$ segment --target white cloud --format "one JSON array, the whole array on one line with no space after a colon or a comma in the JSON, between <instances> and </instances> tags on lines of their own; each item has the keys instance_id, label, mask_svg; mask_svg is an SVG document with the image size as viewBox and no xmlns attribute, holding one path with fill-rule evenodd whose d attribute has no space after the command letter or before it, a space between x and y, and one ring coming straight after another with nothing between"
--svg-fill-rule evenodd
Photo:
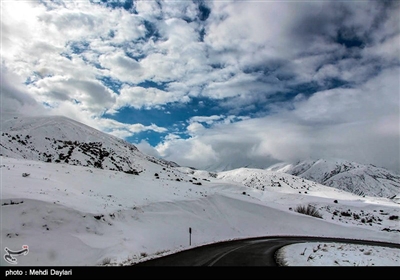
<instances>
[{"instance_id":1,"label":"white cloud","mask_svg":"<svg viewBox=\"0 0 400 280\"><path fill-rule=\"evenodd\" d=\"M114 44L124 43L127 42L134 41L141 38L145 35L146 29L142 21L143 21L142 17L132 14L122 9L111 12L114 16L112 29L114 32L114 37L110 40Z\"/></svg>"},{"instance_id":2,"label":"white cloud","mask_svg":"<svg viewBox=\"0 0 400 280\"><path fill-rule=\"evenodd\" d=\"M162 1L164 2L160 2L162 6L164 18L184 18L190 20L195 20L197 16L197 5L195 2L189 1Z\"/></svg>"},{"instance_id":3,"label":"white cloud","mask_svg":"<svg viewBox=\"0 0 400 280\"><path fill-rule=\"evenodd\" d=\"M144 70L139 63L135 60L126 56L122 50L118 50L111 53L107 53L100 56L99 59L101 66L108 69L107 74L112 77L119 80L126 82L137 83L143 81Z\"/></svg>"},{"instance_id":4,"label":"white cloud","mask_svg":"<svg viewBox=\"0 0 400 280\"><path fill-rule=\"evenodd\" d=\"M118 124L116 128L115 128L111 125L104 126L104 125L101 126L101 130L106 131L110 134L120 138L125 139L134 135L135 134L145 131L149 131L149 130L157 132L165 132L166 130L165 128L159 127L153 124L149 126L145 126L141 124L134 124L132 125L124 124L121 128Z\"/></svg>"},{"instance_id":5,"label":"white cloud","mask_svg":"<svg viewBox=\"0 0 400 280\"><path fill-rule=\"evenodd\" d=\"M205 127L201 124L197 122L192 122L187 128L187 132L192 136L193 136L205 131Z\"/></svg>"},{"instance_id":6,"label":"white cloud","mask_svg":"<svg viewBox=\"0 0 400 280\"><path fill-rule=\"evenodd\" d=\"M142 140L137 144L134 145L143 153L151 156L158 157L158 158L161 157L157 150L146 141L144 140Z\"/></svg>"},{"instance_id":7,"label":"white cloud","mask_svg":"<svg viewBox=\"0 0 400 280\"><path fill-rule=\"evenodd\" d=\"M195 117L188 121L187 132L195 138L186 139L166 138L164 143L157 147L161 154L188 162L201 150L199 164L207 164L234 158L261 163L272 160L285 160L300 157L337 154L398 168L399 163L392 155L398 155L398 111L400 31L398 14L400 7L398 2L318 2L222 1L206 2L212 9L206 22L198 22L198 3L185 1L135 1L136 15L127 11L79 1L53 2L11 1L2 3L2 67L7 70L1 75L12 79L2 81L3 106L15 107L26 111L43 110L41 103L53 105L45 112L63 114L121 137L127 137L143 130L166 132L162 127L113 123L101 118L104 112L115 114L123 107L142 109L159 108L171 102L187 104L193 96L213 99L219 107L225 110L224 115L238 115L261 108L265 110L254 114L268 117L233 123L235 116L213 119L221 113L216 111L214 116ZM116 93L99 81L98 77L110 77L116 79L122 89ZM331 89L333 80L348 82L348 88ZM158 84L160 88L144 88L137 85L148 80ZM294 100L284 99L287 93L299 96ZM205 128L200 122L208 124L212 128ZM361 44L350 49L351 43ZM316 88L306 88L310 84Z\"/></svg>"},{"instance_id":8,"label":"white cloud","mask_svg":"<svg viewBox=\"0 0 400 280\"><path fill-rule=\"evenodd\" d=\"M387 63L397 63L399 62L400 52L400 34L397 32L398 33L384 40L381 44L377 44L368 48L367 47L364 51L366 56L384 59Z\"/></svg>"},{"instance_id":9,"label":"white cloud","mask_svg":"<svg viewBox=\"0 0 400 280\"><path fill-rule=\"evenodd\" d=\"M230 77L223 81L216 81L206 86L202 94L209 96L216 99L222 99L230 97L234 97L240 95L249 95L255 92L264 92L266 89L268 92L268 85L266 85L262 82L257 80L257 76L252 74L239 73L231 77Z\"/></svg>"},{"instance_id":10,"label":"white cloud","mask_svg":"<svg viewBox=\"0 0 400 280\"><path fill-rule=\"evenodd\" d=\"M45 6L34 2L8 2L1 6L4 14L2 21L2 28L7 31L2 36L3 49L2 56L9 69L23 76L28 77L34 73L72 77L79 78L85 77L91 79L90 83L96 83L96 75L105 75L110 73L96 68L95 65L100 57L107 68L111 65L116 67L112 69L118 77L124 74L133 78L138 74L131 71L138 67L133 60L122 55L121 51L111 45L136 39L144 34L144 26L139 22L138 17L120 9L112 10L96 5L80 2L67 2L62 5L54 4L52 8L46 10ZM70 48L75 43L85 48L81 54L74 54ZM44 91L51 92L46 84L35 84L36 87L42 87ZM115 35L111 38L108 34L114 30ZM71 59L66 59L62 54L69 55ZM101 52L108 52L101 57ZM30 11L25 15L24 11Z\"/></svg>"},{"instance_id":11,"label":"white cloud","mask_svg":"<svg viewBox=\"0 0 400 280\"><path fill-rule=\"evenodd\" d=\"M1 107L1 113L8 113L23 112L29 115L34 115L39 112L45 114L46 112L40 104L38 104L34 98L33 98L22 84L21 77L9 71L1 64L1 89L0 93Z\"/></svg>"},{"instance_id":12,"label":"white cloud","mask_svg":"<svg viewBox=\"0 0 400 280\"><path fill-rule=\"evenodd\" d=\"M147 19L151 19L158 18L162 17L162 10L159 4L155 1L137 1L135 4L136 11L142 16Z\"/></svg>"},{"instance_id":13,"label":"white cloud","mask_svg":"<svg viewBox=\"0 0 400 280\"><path fill-rule=\"evenodd\" d=\"M116 129L110 129L112 130L108 132L109 134L119 138L124 139L129 137L133 135L132 134L130 131L126 130L118 130L120 129L114 130ZM109 128L110 127L106 128L109 129Z\"/></svg>"},{"instance_id":14,"label":"white cloud","mask_svg":"<svg viewBox=\"0 0 400 280\"><path fill-rule=\"evenodd\" d=\"M207 166L218 161L218 155L211 145L199 139L195 138L191 138L190 141L181 138L173 137L162 143L158 144L155 148L160 156L175 161L179 164L183 166L189 166L193 167L200 166Z\"/></svg>"},{"instance_id":15,"label":"white cloud","mask_svg":"<svg viewBox=\"0 0 400 280\"><path fill-rule=\"evenodd\" d=\"M304 2L300 3L290 2L279 2L275 1L259 2L234 1L230 2L213 2L213 12L211 16L213 19L208 27L205 41L212 46L213 49L219 52L227 50L234 52L235 58L235 63L239 62L239 64L246 63L254 64L270 60L289 59L299 51L299 42L293 42L291 36L292 24L297 21L300 17L306 15L311 16L320 12L323 4L316 2Z\"/></svg>"},{"instance_id":16,"label":"white cloud","mask_svg":"<svg viewBox=\"0 0 400 280\"><path fill-rule=\"evenodd\" d=\"M337 88L330 90L319 92L312 96L306 101L299 102L296 106L294 116L299 119L312 123L330 123L334 122L338 123L352 121L373 121L385 115L399 115L399 79L400 75L399 68L392 68L384 71L377 76L369 80L358 88Z\"/></svg>"},{"instance_id":17,"label":"white cloud","mask_svg":"<svg viewBox=\"0 0 400 280\"><path fill-rule=\"evenodd\" d=\"M198 38L197 25L188 23L183 20L174 18L175 19L169 19L164 22L159 24L159 31L164 39L152 45L153 49L149 49L147 56L140 61L141 66L146 70L146 79L158 82L181 81L191 80L192 75L199 73L204 73L205 69L209 68L203 65L206 62L205 47L202 43L198 42Z\"/></svg>"},{"instance_id":18,"label":"white cloud","mask_svg":"<svg viewBox=\"0 0 400 280\"><path fill-rule=\"evenodd\" d=\"M170 141L163 144L162 154L172 160L200 168L219 167L228 164L238 167L249 164L262 166L266 166L277 161L293 161L306 158L312 158L337 157L367 163L372 163L394 170L400 171L400 153L398 144L400 137L399 116L399 73L398 69L390 69L366 83L359 89L336 89L317 93L309 99L300 98L294 105L294 111L283 108L274 115L232 123L219 123L206 130L202 130L201 134L192 132L200 131L194 126L188 126L189 133L196 136L185 140ZM200 146L199 142L209 149L206 154L197 153L195 147ZM180 152L185 149L185 156ZM191 157L197 160L190 161ZM188 155L192 152L193 156Z\"/></svg>"},{"instance_id":19,"label":"white cloud","mask_svg":"<svg viewBox=\"0 0 400 280\"><path fill-rule=\"evenodd\" d=\"M67 102L72 100L76 100L78 104L76 106L81 108L81 110L86 111L86 110L91 112L95 115L99 115L104 112L104 108L112 106L115 102L116 94L96 80L86 79L78 79L65 76L52 76L39 80L35 85L30 88L32 92L37 95L37 99L43 102L51 103Z\"/></svg>"},{"instance_id":20,"label":"white cloud","mask_svg":"<svg viewBox=\"0 0 400 280\"><path fill-rule=\"evenodd\" d=\"M361 83L372 74L377 65L372 59L383 58L392 64L398 52L398 23L396 12L398 5L391 9L383 9L384 5L375 4L371 7L363 4L318 2L212 2L210 18L205 22L194 21L198 15L197 4L193 2L146 2L140 1L134 4L138 14L133 14L123 9L112 9L99 5L80 2L67 2L63 5L48 3L49 8L34 2L8 2L3 5L3 57L12 71L26 78L35 73L59 74L95 80L97 76L110 76L133 85L148 80L162 83L171 82L165 89L173 94L166 94L159 102L135 101L149 107L176 101L179 95L185 103L191 97L202 96L218 99L242 97L231 103L225 100L224 104L236 109L249 106L248 100L266 102L266 96L289 90L298 83L316 82L321 85L325 85L325 79L338 78L351 82ZM370 44L360 51L361 59L348 59L339 63L333 61L345 54L345 48L331 40L338 30L341 18L342 27L353 30L358 37L365 37L369 29L374 28ZM159 38L143 38L148 31L143 21L148 20ZM85 43L82 53L73 54L71 48L75 44ZM204 42L200 42L200 30L205 27ZM342 10L353 16L346 18L338 12ZM136 60L126 55L128 53L141 59ZM61 53L71 56L71 60L67 60ZM97 64L108 69L96 69ZM291 77L287 80L280 80L282 76ZM385 21L380 17L384 14L388 17ZM42 88L46 92L51 92L51 88ZM120 104L114 104L113 108L120 108ZM43 83L40 87L46 87L49 83ZM110 110L108 105L103 110Z\"/></svg>"},{"instance_id":21,"label":"white cloud","mask_svg":"<svg viewBox=\"0 0 400 280\"><path fill-rule=\"evenodd\" d=\"M100 130L105 131L113 135L124 139L132 136L135 134L145 131L152 131L160 133L167 132L167 129L153 124L146 126L142 124L138 123L134 124L128 124L119 122L111 119L102 118L97 120L97 124Z\"/></svg>"},{"instance_id":22,"label":"white cloud","mask_svg":"<svg viewBox=\"0 0 400 280\"><path fill-rule=\"evenodd\" d=\"M164 104L177 101L184 102L189 100L188 98L179 94L174 94L174 92L169 92L157 89L158 88L146 88L134 86L124 86L120 91L115 104L112 109L116 111L120 108L126 106L134 107L138 109L144 107L144 108L157 107Z\"/></svg>"}]
</instances>

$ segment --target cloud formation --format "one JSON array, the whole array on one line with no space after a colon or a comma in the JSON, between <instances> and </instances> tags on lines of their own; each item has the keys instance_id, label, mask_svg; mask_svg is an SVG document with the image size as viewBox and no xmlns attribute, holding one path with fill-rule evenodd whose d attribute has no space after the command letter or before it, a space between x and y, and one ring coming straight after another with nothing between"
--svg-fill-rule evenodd
<instances>
[{"instance_id":1,"label":"cloud formation","mask_svg":"<svg viewBox=\"0 0 400 280\"><path fill-rule=\"evenodd\" d=\"M212 169L216 168L237 167L249 165L257 167L265 167L280 161L291 162L304 159L315 158L341 158L368 163L373 163L395 170L399 165L399 138L400 134L399 117L399 84L398 79L400 72L391 69L383 72L357 89L334 89L318 92L308 99L301 99L293 102L293 108L289 110L285 109L272 116L244 120L240 122L230 123L219 123L206 130L198 121L188 126L188 131L193 137L186 139L172 139L156 147L163 156L189 166L196 165L200 168ZM191 159L191 150L196 150L198 155L195 160ZM207 120L198 117L197 120Z\"/></svg>"},{"instance_id":2,"label":"cloud formation","mask_svg":"<svg viewBox=\"0 0 400 280\"><path fill-rule=\"evenodd\" d=\"M2 3L2 110L22 110L33 113L62 114L127 140L145 130L157 133L162 137L159 144L153 147L144 140L138 142L146 151L183 164L201 168L226 167L251 164L263 166L280 161L291 161L304 158L337 157L371 163L399 171L399 93L400 39L399 21L400 3L396 1L314 1L308 2L244 1L97 1L10 1ZM129 109L132 114L149 112L146 123L134 122L120 115ZM168 115L169 124L159 116L161 111ZM192 102L198 102L198 107L193 109Z\"/></svg>"}]
</instances>

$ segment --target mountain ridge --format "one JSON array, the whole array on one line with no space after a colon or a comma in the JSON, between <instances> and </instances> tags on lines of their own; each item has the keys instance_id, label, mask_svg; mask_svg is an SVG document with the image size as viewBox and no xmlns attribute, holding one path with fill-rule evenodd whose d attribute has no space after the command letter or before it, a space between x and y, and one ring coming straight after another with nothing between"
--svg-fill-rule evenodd
<instances>
[{"instance_id":1,"label":"mountain ridge","mask_svg":"<svg viewBox=\"0 0 400 280\"><path fill-rule=\"evenodd\" d=\"M62 163L92 167L103 169L121 171L132 174L137 174L143 171L144 167L135 159L139 158L144 159L163 166L178 166L176 163L146 155L139 151L136 146L124 140L100 131L96 129L71 119L63 116L35 116L13 115L2 116L1 149L0 155L4 156L49 162Z\"/></svg>"},{"instance_id":2,"label":"mountain ridge","mask_svg":"<svg viewBox=\"0 0 400 280\"><path fill-rule=\"evenodd\" d=\"M31 116L2 114L1 125L2 129L0 147L1 147L0 156L84 166L124 172L137 175L145 170L147 164L140 159L156 164L162 167L180 167L177 163L144 154L134 145L124 140L63 116ZM400 194L400 175L379 167L357 163L339 159L333 160L318 159L302 161L294 163L278 163L266 168L256 167L256 169L290 174L307 180L362 196L373 196L391 198ZM265 176L272 177L262 173L257 173L260 178L255 178L258 180ZM249 164L240 168L255 168ZM224 171L215 171L216 176ZM233 167L226 162L225 167Z\"/></svg>"},{"instance_id":3,"label":"mountain ridge","mask_svg":"<svg viewBox=\"0 0 400 280\"><path fill-rule=\"evenodd\" d=\"M371 164L362 164L341 159L319 159L317 160L307 160L294 163L281 163L270 166L266 170L286 173L319 183L328 186L348 191L358 195L370 195L382 197L393 197L400 193L400 175L383 168L377 167Z\"/></svg>"}]
</instances>

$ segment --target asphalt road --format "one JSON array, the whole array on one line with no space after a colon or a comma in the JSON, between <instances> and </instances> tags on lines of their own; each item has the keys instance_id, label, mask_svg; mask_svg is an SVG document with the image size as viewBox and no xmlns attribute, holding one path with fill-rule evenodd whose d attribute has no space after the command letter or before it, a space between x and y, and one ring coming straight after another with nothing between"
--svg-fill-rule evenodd
<instances>
[{"instance_id":1,"label":"asphalt road","mask_svg":"<svg viewBox=\"0 0 400 280\"><path fill-rule=\"evenodd\" d=\"M283 246L295 243L310 242L342 242L347 243L389 247L394 248L400 248L400 244L382 242L359 240L337 238L280 236L278 237L267 237L247 239L224 242L197 247L166 256L143 262L133 265L136 266L236 266L278 266L275 260L275 252Z\"/></svg>"}]
</instances>

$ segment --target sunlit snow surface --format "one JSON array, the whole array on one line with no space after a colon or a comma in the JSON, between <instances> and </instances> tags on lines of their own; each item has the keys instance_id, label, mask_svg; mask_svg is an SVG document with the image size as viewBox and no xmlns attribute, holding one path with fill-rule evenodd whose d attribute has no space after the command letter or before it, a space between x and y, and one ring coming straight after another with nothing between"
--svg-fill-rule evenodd
<instances>
[{"instance_id":1,"label":"sunlit snow surface","mask_svg":"<svg viewBox=\"0 0 400 280\"><path fill-rule=\"evenodd\" d=\"M281 265L294 266L400 266L400 249L374 246L340 243L302 243L286 246L279 250L278 256L282 256L282 261Z\"/></svg>"},{"instance_id":2,"label":"sunlit snow surface","mask_svg":"<svg viewBox=\"0 0 400 280\"><path fill-rule=\"evenodd\" d=\"M79 265L128 265L198 246L215 242L251 237L282 235L298 235L336 237L383 241L399 243L399 220L392 217L399 216L400 205L389 199L358 196L285 174L266 173L264 180L268 182L281 180L281 188L264 183L264 187L245 183L261 171L248 169L216 174L179 167L166 167L142 158L137 159L144 171L137 175L122 172L70 165L1 157L1 245L12 250L21 250L23 245L29 245L29 254L16 257L19 265ZM343 255L343 249L330 247L327 254L320 258L324 247L314 253L313 261L303 260L310 256L311 250L318 244L311 244L304 255L291 252L283 255L298 258L286 260L289 265L306 265L321 264L322 259L326 259L327 265L395 265L399 258L399 251L373 248L369 249L354 245ZM294 212L295 206L313 204L322 214L322 219ZM293 245L284 250L304 251L302 245ZM191 245L189 245L188 227L192 228ZM1 266L10 265L1 257ZM345 211L352 216L342 215Z\"/></svg>"}]
</instances>

